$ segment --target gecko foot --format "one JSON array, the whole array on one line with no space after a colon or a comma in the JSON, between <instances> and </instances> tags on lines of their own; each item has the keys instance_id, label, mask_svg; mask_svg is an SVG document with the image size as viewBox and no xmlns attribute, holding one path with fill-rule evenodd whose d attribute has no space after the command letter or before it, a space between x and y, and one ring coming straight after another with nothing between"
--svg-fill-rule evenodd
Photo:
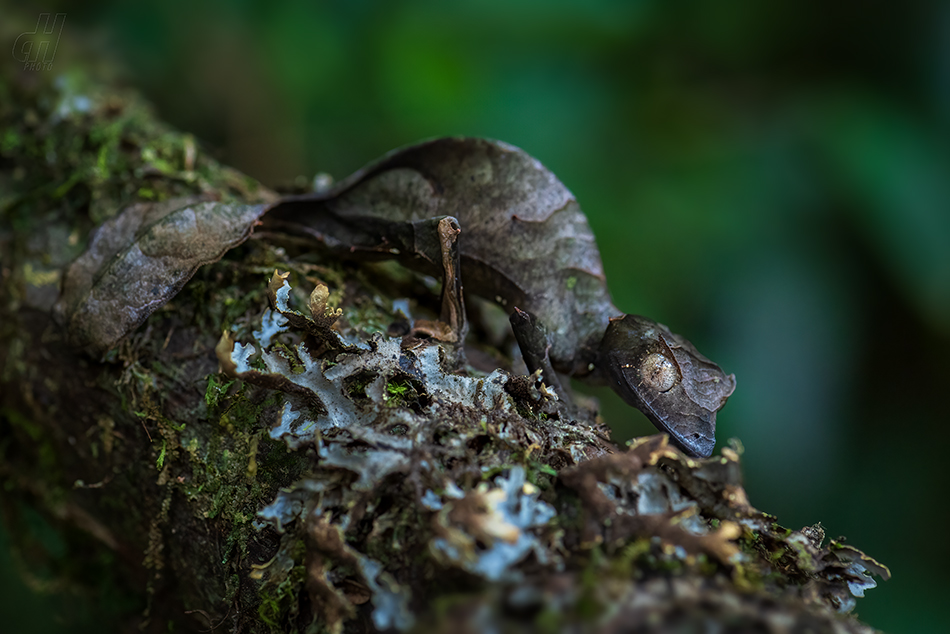
<instances>
[{"instance_id":1,"label":"gecko foot","mask_svg":"<svg viewBox=\"0 0 950 634\"><path fill-rule=\"evenodd\" d=\"M551 363L549 355L550 344L548 332L542 323L531 313L515 307L509 318L512 328L529 372L540 370L545 384L557 392L561 400L569 405L571 401L570 394L563 388Z\"/></svg>"}]
</instances>

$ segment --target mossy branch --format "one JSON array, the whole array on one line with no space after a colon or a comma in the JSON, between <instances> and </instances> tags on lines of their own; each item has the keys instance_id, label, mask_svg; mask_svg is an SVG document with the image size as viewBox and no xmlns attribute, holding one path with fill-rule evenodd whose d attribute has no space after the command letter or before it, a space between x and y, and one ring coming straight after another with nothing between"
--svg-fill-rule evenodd
<instances>
[{"instance_id":1,"label":"mossy branch","mask_svg":"<svg viewBox=\"0 0 950 634\"><path fill-rule=\"evenodd\" d=\"M137 624L149 631L202 631L223 626L239 632L508 629L529 627L539 631L698 631L715 621L722 631L766 631L867 632L868 628L846 614L884 567L846 544L825 542L820 527L789 531L749 505L741 483L738 446L708 460L691 460L658 436L637 440L626 450L612 444L591 400L568 412L535 377L504 370L451 372L439 343L408 345L399 337L406 306L422 315L437 304L424 279L387 265L345 266L260 234L205 265L131 335L99 357L72 348L52 315L66 267L89 247L91 232L131 205L194 197L244 205L272 201L276 194L209 157L192 136L168 128L138 97L72 74L47 83L44 77L4 76L0 112L0 284L0 474L6 519L30 573L47 568L46 587L85 587L90 576L114 580L132 594ZM35 508L66 540L63 552L52 552L28 534L20 509ZM286 272L274 288L274 269Z\"/></svg>"}]
</instances>

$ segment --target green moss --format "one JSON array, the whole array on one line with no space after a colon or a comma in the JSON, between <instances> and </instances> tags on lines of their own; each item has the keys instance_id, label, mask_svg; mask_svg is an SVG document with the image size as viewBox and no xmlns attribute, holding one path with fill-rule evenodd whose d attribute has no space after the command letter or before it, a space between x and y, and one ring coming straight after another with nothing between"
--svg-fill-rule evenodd
<instances>
[{"instance_id":1,"label":"green moss","mask_svg":"<svg viewBox=\"0 0 950 634\"><path fill-rule=\"evenodd\" d=\"M536 616L534 624L538 632L545 634L554 634L564 631L564 618L563 609L559 606L548 605Z\"/></svg>"},{"instance_id":2,"label":"green moss","mask_svg":"<svg viewBox=\"0 0 950 634\"><path fill-rule=\"evenodd\" d=\"M526 468L526 475L527 481L544 490L550 487L554 478L556 478L558 474L557 470L545 463L528 458Z\"/></svg>"},{"instance_id":3,"label":"green moss","mask_svg":"<svg viewBox=\"0 0 950 634\"><path fill-rule=\"evenodd\" d=\"M405 402L407 396L412 388L408 381L401 379L394 379L386 383L387 400L390 405L397 406Z\"/></svg>"},{"instance_id":4,"label":"green moss","mask_svg":"<svg viewBox=\"0 0 950 634\"><path fill-rule=\"evenodd\" d=\"M158 456L156 464L156 468L160 471L163 467L167 448L166 442L163 438L161 449Z\"/></svg>"},{"instance_id":5,"label":"green moss","mask_svg":"<svg viewBox=\"0 0 950 634\"><path fill-rule=\"evenodd\" d=\"M272 345L272 350L277 352L289 363L292 373L299 374L305 372L306 368L304 363L300 358L296 349L279 342L277 342Z\"/></svg>"},{"instance_id":6,"label":"green moss","mask_svg":"<svg viewBox=\"0 0 950 634\"><path fill-rule=\"evenodd\" d=\"M773 532L778 534L783 537L787 537L791 535L793 531L773 522L770 527Z\"/></svg>"},{"instance_id":7,"label":"green moss","mask_svg":"<svg viewBox=\"0 0 950 634\"><path fill-rule=\"evenodd\" d=\"M207 373L204 333L219 333L222 323L234 323L263 304L263 287L245 281L262 277L253 258L274 258L272 250L251 248L242 253L253 261L229 260L205 268L175 301L156 312L142 330L108 354L101 365L79 361L75 372L86 373L107 406L102 412L116 428L77 438L74 456L97 461L95 471L109 474L140 446L151 452L142 471L116 472L96 496L98 508L114 532L149 545L143 556L149 565L163 565L163 531L172 494L179 492L196 501L197 514L225 521L227 557L244 557L255 512L271 500L279 487L299 476L306 460L267 438L259 423L262 412L280 402L279 393L252 402L243 388L233 392L229 380L214 373L207 375L204 395L191 393L197 367ZM27 376L27 362L38 345L24 328L16 329L8 311L26 299L23 288L59 285L58 271L84 250L90 230L131 203L212 192L222 197L255 201L263 191L255 181L217 163L197 147L191 135L178 133L155 120L148 105L134 95L97 89L81 75L66 73L60 83L44 85L45 74L24 88L8 77L0 77L0 162L12 168L3 171L0 218L4 248L0 252L0 264L12 274L3 278L5 320L0 320L4 354L0 377L8 385ZM59 485L62 462L46 420L33 422L27 409L4 409L0 414L13 431L0 446L0 461L6 451L29 449L31 472L21 475L36 485L41 507L60 519L66 506L84 495ZM196 347L190 350L164 350L186 328ZM226 583L230 599L240 584L235 576ZM248 457L254 455L264 468L253 474ZM202 424L227 417L227 425ZM160 471L156 487L152 464Z\"/></svg>"},{"instance_id":8,"label":"green moss","mask_svg":"<svg viewBox=\"0 0 950 634\"><path fill-rule=\"evenodd\" d=\"M299 475L306 462L304 458L288 450L285 444L271 439L259 425L263 412L278 405L281 399L279 393L270 392L257 400L252 399L247 386L242 385L232 393L227 393L222 375L212 374L208 378L205 401L208 405L208 415L218 420L218 425L192 426L183 436L182 443L191 477L175 485L190 499L196 514L208 518L218 518L230 522L231 526L225 549L225 558L245 556L253 519L257 511L271 501L279 488Z\"/></svg>"},{"instance_id":9,"label":"green moss","mask_svg":"<svg viewBox=\"0 0 950 634\"><path fill-rule=\"evenodd\" d=\"M208 375L205 393L205 402L209 409L213 409L218 405L220 401L226 397L228 389L234 384L236 380L228 378L224 373L217 373Z\"/></svg>"},{"instance_id":10,"label":"green moss","mask_svg":"<svg viewBox=\"0 0 950 634\"><path fill-rule=\"evenodd\" d=\"M607 559L600 547L591 549L587 564L581 572L579 581L580 587L580 594L575 605L575 610L582 619L590 621L594 619L603 612L604 607L600 598L600 588L604 578L603 572Z\"/></svg>"},{"instance_id":11,"label":"green moss","mask_svg":"<svg viewBox=\"0 0 950 634\"><path fill-rule=\"evenodd\" d=\"M622 548L612 561L612 566L614 573L622 577L627 577L633 574L633 571L638 567L638 562L644 559L650 554L651 548L651 542L649 538L641 538L633 541Z\"/></svg>"},{"instance_id":12,"label":"green moss","mask_svg":"<svg viewBox=\"0 0 950 634\"><path fill-rule=\"evenodd\" d=\"M361 332L368 336L377 333L385 333L392 320L391 315L384 311L371 300L367 298L360 298L355 305L349 306L343 308L343 318L350 324L358 324Z\"/></svg>"},{"instance_id":13,"label":"green moss","mask_svg":"<svg viewBox=\"0 0 950 634\"><path fill-rule=\"evenodd\" d=\"M258 608L258 614L262 621L274 631L282 633L295 630L287 630L285 626L288 621L292 622L297 612L297 596L306 576L306 571L304 565L295 565L286 577L272 588L264 587L260 594L261 602Z\"/></svg>"},{"instance_id":14,"label":"green moss","mask_svg":"<svg viewBox=\"0 0 950 634\"><path fill-rule=\"evenodd\" d=\"M424 390L420 384L412 379L404 376L394 377L387 381L385 388L384 400L387 406L395 408L399 407L418 408L421 404L424 394Z\"/></svg>"},{"instance_id":15,"label":"green moss","mask_svg":"<svg viewBox=\"0 0 950 634\"><path fill-rule=\"evenodd\" d=\"M344 386L349 397L356 401L367 400L366 387L375 379L375 375L371 372L367 371L358 373L345 382Z\"/></svg>"}]
</instances>

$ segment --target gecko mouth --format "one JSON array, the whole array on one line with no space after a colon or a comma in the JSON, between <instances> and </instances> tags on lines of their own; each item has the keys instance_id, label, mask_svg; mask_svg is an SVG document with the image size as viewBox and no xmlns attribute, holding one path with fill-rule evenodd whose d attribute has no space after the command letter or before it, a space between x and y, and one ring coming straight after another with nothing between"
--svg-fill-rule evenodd
<instances>
[{"instance_id":1,"label":"gecko mouth","mask_svg":"<svg viewBox=\"0 0 950 634\"><path fill-rule=\"evenodd\" d=\"M629 403L640 410L661 432L667 433L676 446L692 457L707 458L711 456L715 446L715 439L714 435L703 433L704 429L715 430L715 412L704 411L696 413L680 413L673 415L663 416L649 403L642 398L637 390L630 390L637 395L637 402Z\"/></svg>"}]
</instances>

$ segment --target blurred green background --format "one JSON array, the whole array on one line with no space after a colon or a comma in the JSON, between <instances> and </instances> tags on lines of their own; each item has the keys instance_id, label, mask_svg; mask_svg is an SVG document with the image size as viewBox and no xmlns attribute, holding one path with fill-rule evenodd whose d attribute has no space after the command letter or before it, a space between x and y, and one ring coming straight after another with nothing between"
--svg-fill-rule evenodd
<instances>
[{"instance_id":1,"label":"blurred green background","mask_svg":"<svg viewBox=\"0 0 950 634\"><path fill-rule=\"evenodd\" d=\"M661 320L738 377L737 391L719 417L719 441L738 436L744 445L746 483L752 503L793 529L821 521L832 538L839 535L891 567L894 577L857 604L861 619L892 632L933 632L944 627L950 543L940 528L950 520L946 502L950 409L942 402L950 377L950 2L909 2L786 0L735 2L700 0L473 2L185 2L181 0L50 2L18 4L15 14L30 25L39 12L67 12L66 34L51 72L67 65L76 42L88 56L103 58L156 105L161 117L196 136L221 159L273 186L325 170L340 178L391 148L431 136L464 134L499 138L523 148L550 167L577 196L597 236L617 306ZM619 439L653 431L648 422L608 393L599 393ZM1 576L0 623L12 623L36 598L13 586L16 575ZM76 631L95 622L80 618L54 623L54 608L24 631ZM4 550L0 569L11 570Z\"/></svg>"}]
</instances>

